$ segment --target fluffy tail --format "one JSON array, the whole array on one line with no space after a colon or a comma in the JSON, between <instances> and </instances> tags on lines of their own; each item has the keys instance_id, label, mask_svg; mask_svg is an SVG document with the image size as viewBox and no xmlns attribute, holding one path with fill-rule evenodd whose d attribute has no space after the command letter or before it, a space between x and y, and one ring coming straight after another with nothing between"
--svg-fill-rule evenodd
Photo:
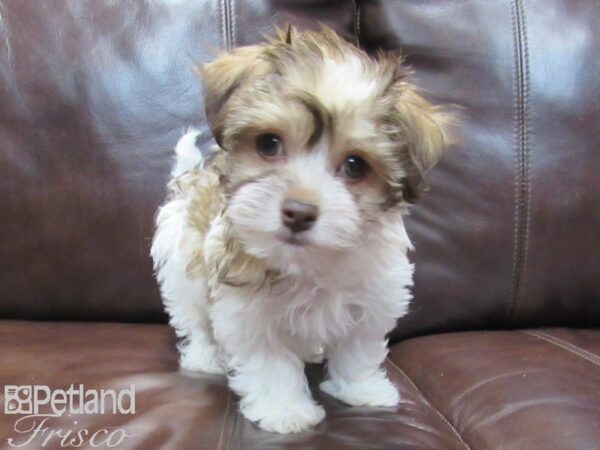
<instances>
[{"instance_id":1,"label":"fluffy tail","mask_svg":"<svg viewBox=\"0 0 600 450\"><path fill-rule=\"evenodd\" d=\"M178 141L175 147L176 161L171 173L172 177L177 177L186 172L199 168L203 168L204 164L204 159L200 149L196 145L197 138L201 135L201 131L193 128L190 128Z\"/></svg>"}]
</instances>

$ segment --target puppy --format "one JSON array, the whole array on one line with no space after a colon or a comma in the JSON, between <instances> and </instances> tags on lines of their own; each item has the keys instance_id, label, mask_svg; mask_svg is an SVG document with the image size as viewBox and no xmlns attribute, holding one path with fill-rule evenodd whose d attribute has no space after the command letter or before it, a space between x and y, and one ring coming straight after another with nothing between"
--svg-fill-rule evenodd
<instances>
[{"instance_id":1,"label":"puppy","mask_svg":"<svg viewBox=\"0 0 600 450\"><path fill-rule=\"evenodd\" d=\"M320 352L327 361L328 376L319 388L348 405L395 406L400 395L381 367L387 353L386 335L408 310L413 268L406 255L412 247L402 220L408 204L415 202L424 188L423 174L436 163L446 142L445 126L448 116L419 96L399 58L382 53L373 58L325 28L318 32L290 29L260 45L242 47L223 54L198 69L204 86L207 119L218 146L209 165L195 146L195 130L182 137L176 148L177 159L166 203L159 209L151 254L170 322L182 340L180 364L185 369L227 375L231 388L240 396L241 413L264 429L285 434L308 429L323 420L325 410L313 400L304 373L304 364Z\"/></svg>"}]
</instances>

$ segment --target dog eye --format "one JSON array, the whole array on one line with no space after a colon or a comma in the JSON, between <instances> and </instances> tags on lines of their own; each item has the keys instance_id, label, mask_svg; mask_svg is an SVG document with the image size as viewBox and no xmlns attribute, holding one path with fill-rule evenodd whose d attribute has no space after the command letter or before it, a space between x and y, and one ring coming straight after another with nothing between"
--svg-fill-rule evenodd
<instances>
[{"instance_id":1,"label":"dog eye","mask_svg":"<svg viewBox=\"0 0 600 450\"><path fill-rule=\"evenodd\" d=\"M342 164L341 169L344 174L349 178L356 180L364 177L369 169L369 165L364 159L359 156L355 155L348 155Z\"/></svg>"},{"instance_id":2,"label":"dog eye","mask_svg":"<svg viewBox=\"0 0 600 450\"><path fill-rule=\"evenodd\" d=\"M256 139L256 147L259 152L264 155L268 157L272 157L277 156L282 152L282 145L281 138L273 133L259 135Z\"/></svg>"}]
</instances>

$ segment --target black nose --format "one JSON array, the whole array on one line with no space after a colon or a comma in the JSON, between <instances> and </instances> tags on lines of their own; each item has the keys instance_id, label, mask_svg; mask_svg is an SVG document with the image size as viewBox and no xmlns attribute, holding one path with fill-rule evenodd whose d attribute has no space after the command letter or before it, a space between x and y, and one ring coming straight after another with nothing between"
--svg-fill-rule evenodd
<instances>
[{"instance_id":1,"label":"black nose","mask_svg":"<svg viewBox=\"0 0 600 450\"><path fill-rule=\"evenodd\" d=\"M313 226L317 219L319 210L316 205L304 203L293 199L285 199L282 205L282 217L284 225L289 228L293 232L299 232L308 230Z\"/></svg>"}]
</instances>

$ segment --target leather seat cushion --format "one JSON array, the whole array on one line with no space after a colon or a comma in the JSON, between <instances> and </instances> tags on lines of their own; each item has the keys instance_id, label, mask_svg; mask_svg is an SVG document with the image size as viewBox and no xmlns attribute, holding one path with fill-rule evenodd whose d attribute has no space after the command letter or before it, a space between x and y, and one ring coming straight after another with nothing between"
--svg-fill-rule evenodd
<instances>
[{"instance_id":1,"label":"leather seat cushion","mask_svg":"<svg viewBox=\"0 0 600 450\"><path fill-rule=\"evenodd\" d=\"M549 330L545 331L456 333L411 339L393 347L386 365L389 375L401 391L402 402L396 409L348 407L319 392L316 385L323 376L322 366L310 366L307 371L317 398L327 409L327 419L312 432L283 436L263 432L236 413L236 399L228 390L223 377L184 373L178 369L174 335L167 326L94 323L57 323L0 321L1 358L0 363L0 384L31 384L62 388L82 384L88 389L126 388L134 383L136 391L136 410L134 415L77 415L78 426L92 431L109 427L121 428L133 436L124 441L123 448L187 448L191 446L214 449L335 448L401 449L408 448L451 449L479 448L593 448L600 440L600 331ZM13 428L17 416L2 414L0 421L0 442L17 435ZM48 426L55 428L73 428L74 417L52 418Z\"/></svg>"},{"instance_id":2,"label":"leather seat cushion","mask_svg":"<svg viewBox=\"0 0 600 450\"><path fill-rule=\"evenodd\" d=\"M586 449L599 448L600 438L600 330L547 329L514 331L459 333L429 336L406 341L393 347L389 358L409 376L428 399L453 425L473 449Z\"/></svg>"}]
</instances>

